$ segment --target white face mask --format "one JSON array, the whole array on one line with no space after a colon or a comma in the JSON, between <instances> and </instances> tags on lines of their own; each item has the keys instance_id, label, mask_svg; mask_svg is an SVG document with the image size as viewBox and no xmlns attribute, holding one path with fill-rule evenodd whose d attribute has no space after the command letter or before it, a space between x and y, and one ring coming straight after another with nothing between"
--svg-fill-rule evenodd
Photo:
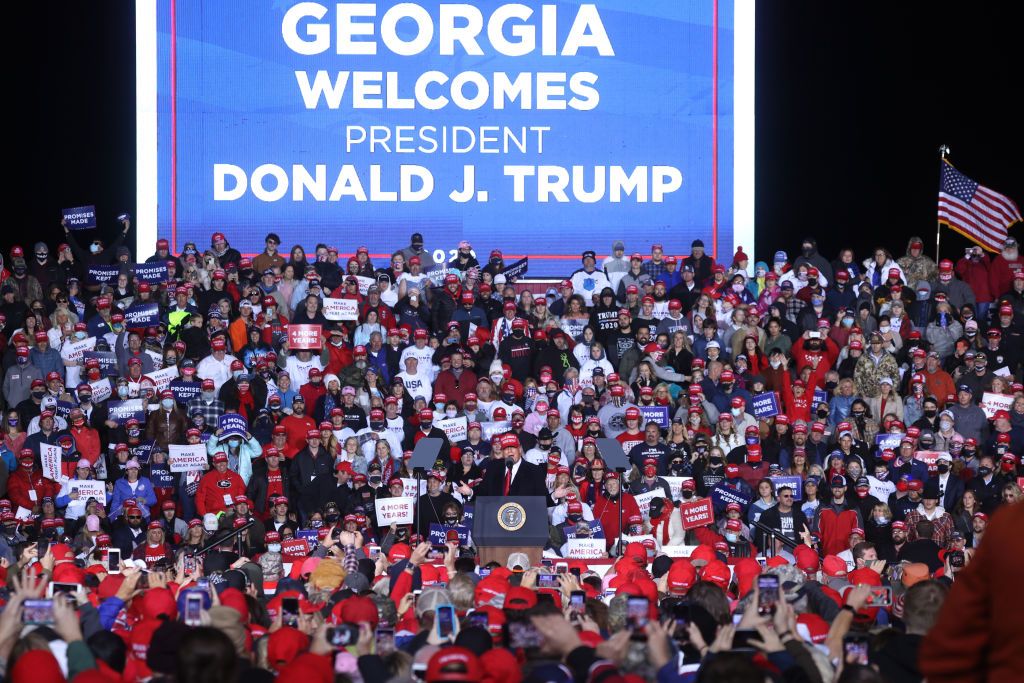
<instances>
[{"instance_id":1,"label":"white face mask","mask_svg":"<svg viewBox=\"0 0 1024 683\"><path fill-rule=\"evenodd\" d=\"M738 417L738 416L742 415L743 411L741 408L732 408L731 411L733 415Z\"/></svg>"},{"instance_id":2,"label":"white face mask","mask_svg":"<svg viewBox=\"0 0 1024 683\"><path fill-rule=\"evenodd\" d=\"M501 374L492 374L491 373L490 378L494 384L500 384L504 378L505 377Z\"/></svg>"},{"instance_id":3,"label":"white face mask","mask_svg":"<svg viewBox=\"0 0 1024 683\"><path fill-rule=\"evenodd\" d=\"M456 417L457 413L457 409L449 409L445 411L446 415L448 418L452 418Z\"/></svg>"},{"instance_id":4,"label":"white face mask","mask_svg":"<svg viewBox=\"0 0 1024 683\"><path fill-rule=\"evenodd\" d=\"M268 544L267 548L269 552L276 553L281 553L281 544Z\"/></svg>"},{"instance_id":5,"label":"white face mask","mask_svg":"<svg viewBox=\"0 0 1024 683\"><path fill-rule=\"evenodd\" d=\"M890 326L886 325L879 327L879 332L883 334L890 332Z\"/></svg>"},{"instance_id":6,"label":"white face mask","mask_svg":"<svg viewBox=\"0 0 1024 683\"><path fill-rule=\"evenodd\" d=\"M940 420L940 430L947 431L953 428L953 423L947 420Z\"/></svg>"},{"instance_id":7,"label":"white face mask","mask_svg":"<svg viewBox=\"0 0 1024 683\"><path fill-rule=\"evenodd\" d=\"M771 363L770 364L773 369L778 369L782 365L781 361L773 360L769 362Z\"/></svg>"},{"instance_id":8,"label":"white face mask","mask_svg":"<svg viewBox=\"0 0 1024 683\"><path fill-rule=\"evenodd\" d=\"M163 399L161 402L162 407L168 411L173 409L175 403L174 399Z\"/></svg>"}]
</instances>

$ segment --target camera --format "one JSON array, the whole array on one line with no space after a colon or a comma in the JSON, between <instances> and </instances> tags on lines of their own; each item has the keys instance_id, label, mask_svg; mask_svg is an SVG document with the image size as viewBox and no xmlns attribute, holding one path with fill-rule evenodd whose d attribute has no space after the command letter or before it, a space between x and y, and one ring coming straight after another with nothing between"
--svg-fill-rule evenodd
<instances>
[{"instance_id":1,"label":"camera","mask_svg":"<svg viewBox=\"0 0 1024 683\"><path fill-rule=\"evenodd\" d=\"M326 632L327 641L335 648L347 647L356 643L359 637L359 630L357 626L351 624L343 623L332 628L328 628Z\"/></svg>"}]
</instances>

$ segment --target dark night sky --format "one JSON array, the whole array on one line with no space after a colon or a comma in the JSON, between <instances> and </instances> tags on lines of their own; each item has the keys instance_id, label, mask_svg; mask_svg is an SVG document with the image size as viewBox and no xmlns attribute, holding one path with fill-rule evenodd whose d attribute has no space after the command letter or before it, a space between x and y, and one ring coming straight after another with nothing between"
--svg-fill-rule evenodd
<instances>
[{"instance_id":1,"label":"dark night sky","mask_svg":"<svg viewBox=\"0 0 1024 683\"><path fill-rule=\"evenodd\" d=\"M939 144L949 144L954 164L967 175L1024 203L1024 178L1018 160L1024 149L1024 117L1019 104L1022 63L1015 20L1010 10L959 4L792 2L760 0L757 19L757 259L763 259L779 247L793 253L804 235L814 235L830 259L841 245L851 245L862 259L878 242L902 253L909 235L920 234L933 245ZM60 240L59 212L62 207L94 202L109 232L121 209L135 214L134 3L116 2L63 4L20 19L25 26L43 21L40 50L17 64L25 134L12 133L17 162L24 166L9 202L15 213L0 241L5 256L11 244ZM944 229L943 255L958 255L966 241ZM11 96L7 106L18 108L18 98Z\"/></svg>"}]
</instances>

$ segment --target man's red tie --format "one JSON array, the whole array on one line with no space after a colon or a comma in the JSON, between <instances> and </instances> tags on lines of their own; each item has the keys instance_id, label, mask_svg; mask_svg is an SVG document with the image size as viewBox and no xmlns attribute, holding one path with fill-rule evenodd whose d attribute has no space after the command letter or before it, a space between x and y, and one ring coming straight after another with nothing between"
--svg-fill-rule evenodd
<instances>
[{"instance_id":1,"label":"man's red tie","mask_svg":"<svg viewBox=\"0 0 1024 683\"><path fill-rule=\"evenodd\" d=\"M510 487L512 476L512 470L507 468L504 481L503 496L509 496Z\"/></svg>"}]
</instances>

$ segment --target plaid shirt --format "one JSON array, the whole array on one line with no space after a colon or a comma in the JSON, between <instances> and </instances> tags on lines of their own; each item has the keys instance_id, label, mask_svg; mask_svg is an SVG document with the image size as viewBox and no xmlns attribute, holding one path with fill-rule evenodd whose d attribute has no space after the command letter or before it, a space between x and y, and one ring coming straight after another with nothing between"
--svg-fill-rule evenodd
<instances>
[{"instance_id":1,"label":"plaid shirt","mask_svg":"<svg viewBox=\"0 0 1024 683\"><path fill-rule=\"evenodd\" d=\"M641 270L645 273L649 275L652 281L657 279L658 277L667 272L667 266L664 259L660 263L656 263L652 260L648 260L642 263Z\"/></svg>"},{"instance_id":2,"label":"plaid shirt","mask_svg":"<svg viewBox=\"0 0 1024 683\"><path fill-rule=\"evenodd\" d=\"M189 401L186 405L186 413L189 419L197 412L203 415L206 425L216 429L220 418L225 412L225 405L223 401L216 399L208 404L201 396Z\"/></svg>"},{"instance_id":3,"label":"plaid shirt","mask_svg":"<svg viewBox=\"0 0 1024 683\"><path fill-rule=\"evenodd\" d=\"M951 535L955 530L955 526L952 516L944 512L940 515L936 515L931 521L934 526L934 530L932 538L941 548L947 548L949 544ZM916 528L917 523L928 518L921 511L920 505L918 508L908 512L905 518L905 522L907 526L907 535L908 541L918 540Z\"/></svg>"},{"instance_id":4,"label":"plaid shirt","mask_svg":"<svg viewBox=\"0 0 1024 683\"><path fill-rule=\"evenodd\" d=\"M786 310L786 316L792 323L797 323L801 312L803 311L807 304L794 296L787 301L780 297L778 301L784 303Z\"/></svg>"}]
</instances>

